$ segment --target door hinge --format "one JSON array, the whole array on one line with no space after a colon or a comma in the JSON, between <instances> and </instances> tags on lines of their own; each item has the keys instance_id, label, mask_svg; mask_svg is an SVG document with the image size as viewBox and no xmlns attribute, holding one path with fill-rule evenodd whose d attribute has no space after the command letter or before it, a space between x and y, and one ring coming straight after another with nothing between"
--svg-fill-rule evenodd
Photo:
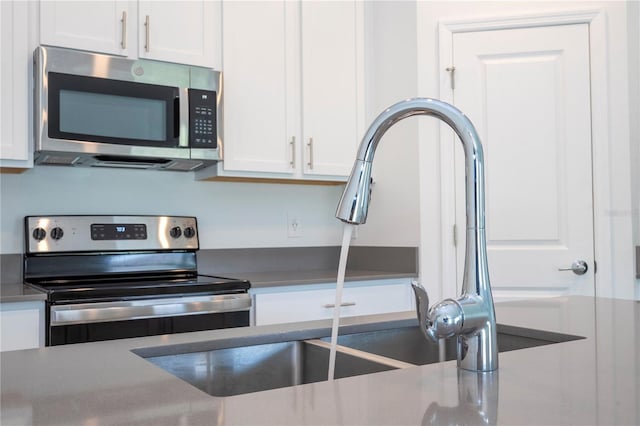
<instances>
[{"instance_id":1,"label":"door hinge","mask_svg":"<svg viewBox=\"0 0 640 426\"><path fill-rule=\"evenodd\" d=\"M453 241L454 247L457 247L457 226L455 223L453 226Z\"/></svg>"},{"instance_id":2,"label":"door hinge","mask_svg":"<svg viewBox=\"0 0 640 426\"><path fill-rule=\"evenodd\" d=\"M450 73L450 79L451 89L454 90L455 88L455 70L456 70L455 66L452 65L452 66L446 68L446 71Z\"/></svg>"}]
</instances>

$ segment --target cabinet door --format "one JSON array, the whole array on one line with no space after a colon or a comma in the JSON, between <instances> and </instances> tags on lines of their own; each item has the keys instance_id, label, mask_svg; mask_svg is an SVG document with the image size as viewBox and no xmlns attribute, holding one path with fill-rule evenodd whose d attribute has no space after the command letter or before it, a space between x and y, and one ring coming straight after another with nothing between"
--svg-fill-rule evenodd
<instances>
[{"instance_id":1,"label":"cabinet door","mask_svg":"<svg viewBox=\"0 0 640 426\"><path fill-rule=\"evenodd\" d=\"M223 166L225 171L292 173L296 167L294 157L296 131L291 121L294 109L289 82L295 78L295 70L291 72L288 56L288 45L291 41L290 29L294 17L290 12L294 5L286 1L252 2L224 1L223 6L223 58L224 80L224 127Z\"/></svg>"},{"instance_id":2,"label":"cabinet door","mask_svg":"<svg viewBox=\"0 0 640 426\"><path fill-rule=\"evenodd\" d=\"M40 347L44 347L44 302L39 301L35 302L13 302L0 304L0 351L27 349Z\"/></svg>"},{"instance_id":3,"label":"cabinet door","mask_svg":"<svg viewBox=\"0 0 640 426\"><path fill-rule=\"evenodd\" d=\"M135 27L135 22L131 22L131 15L127 1L116 0L112 1L44 1L40 2L40 38L42 44L127 56L129 48L127 38L130 29Z\"/></svg>"},{"instance_id":4,"label":"cabinet door","mask_svg":"<svg viewBox=\"0 0 640 426\"><path fill-rule=\"evenodd\" d=\"M303 286L295 286L279 291L264 293L255 294L255 325L261 325L327 319L333 318L335 298L335 284L329 284L320 288L307 289ZM409 280L385 280L385 284L376 283L369 285L362 283L355 284L351 283L344 288L340 316L346 317L408 311L413 310L413 293L411 289Z\"/></svg>"},{"instance_id":5,"label":"cabinet door","mask_svg":"<svg viewBox=\"0 0 640 426\"><path fill-rule=\"evenodd\" d=\"M352 167L361 134L363 105L361 100L363 95L362 67L363 43L363 3L355 1L343 1L339 2L301 2L302 66L302 125L305 153L304 174L348 176Z\"/></svg>"},{"instance_id":6,"label":"cabinet door","mask_svg":"<svg viewBox=\"0 0 640 426\"><path fill-rule=\"evenodd\" d=\"M28 2L1 1L0 6L0 50L2 54L2 60L0 64L0 167L31 167L33 162L30 144L28 120L29 114L29 97L28 82L31 58L29 50L28 23Z\"/></svg>"},{"instance_id":7,"label":"cabinet door","mask_svg":"<svg viewBox=\"0 0 640 426\"><path fill-rule=\"evenodd\" d=\"M139 39L138 51L139 57L220 69L220 27L221 23L220 2L208 0L188 1L148 1L140 0L139 5L138 21Z\"/></svg>"}]
</instances>

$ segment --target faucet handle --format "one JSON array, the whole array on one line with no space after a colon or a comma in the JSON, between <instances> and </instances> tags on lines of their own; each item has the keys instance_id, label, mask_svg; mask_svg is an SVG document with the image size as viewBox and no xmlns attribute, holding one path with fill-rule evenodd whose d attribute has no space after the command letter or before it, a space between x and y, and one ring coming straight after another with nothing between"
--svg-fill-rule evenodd
<instances>
[{"instance_id":1,"label":"faucet handle","mask_svg":"<svg viewBox=\"0 0 640 426\"><path fill-rule=\"evenodd\" d=\"M423 286L416 281L412 281L412 286L416 299L416 309L420 329L428 340L436 342L441 338L447 338L458 334L462 329L464 321L464 312L459 302L452 299L446 299L429 308L429 300L428 295Z\"/></svg>"},{"instance_id":2,"label":"faucet handle","mask_svg":"<svg viewBox=\"0 0 640 426\"><path fill-rule=\"evenodd\" d=\"M417 281L413 280L411 284L415 295L416 303L416 309L419 328L428 340L435 342L438 340L433 333L428 313L429 311L429 298L425 288Z\"/></svg>"}]
</instances>

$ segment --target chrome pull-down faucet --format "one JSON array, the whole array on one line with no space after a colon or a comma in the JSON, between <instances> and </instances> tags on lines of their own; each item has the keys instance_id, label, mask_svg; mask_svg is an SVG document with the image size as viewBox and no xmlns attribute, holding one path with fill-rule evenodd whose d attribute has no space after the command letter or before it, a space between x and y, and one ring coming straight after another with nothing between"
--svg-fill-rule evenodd
<instances>
[{"instance_id":1,"label":"chrome pull-down faucet","mask_svg":"<svg viewBox=\"0 0 640 426\"><path fill-rule=\"evenodd\" d=\"M488 272L486 248L485 220L484 165L482 146L473 124L460 110L449 104L435 99L415 98L398 102L384 111L373 121L359 147L357 157L336 213L336 217L346 223L355 224L365 224L369 205L372 163L378 143L387 130L400 120L415 115L434 116L451 126L462 142L465 157L466 217L466 251L462 295L456 299L447 299L429 308L429 299L426 291L421 285L414 283L413 288L416 297L418 322L425 336L430 340L436 341L441 338L457 336L458 358L458 367L470 371L492 371L498 369L498 356L495 313Z\"/></svg>"}]
</instances>

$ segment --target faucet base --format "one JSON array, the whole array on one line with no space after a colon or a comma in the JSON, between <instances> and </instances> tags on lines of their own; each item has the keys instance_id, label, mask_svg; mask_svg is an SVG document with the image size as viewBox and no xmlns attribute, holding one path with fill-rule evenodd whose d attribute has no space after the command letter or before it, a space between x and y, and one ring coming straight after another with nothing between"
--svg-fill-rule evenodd
<instances>
[{"instance_id":1,"label":"faucet base","mask_svg":"<svg viewBox=\"0 0 640 426\"><path fill-rule=\"evenodd\" d=\"M457 341L457 351L458 355L457 362L458 368L468 371L481 372L488 372L498 370L498 361L497 334L495 327L488 323L485 327L475 334L471 336L459 335Z\"/></svg>"}]
</instances>

